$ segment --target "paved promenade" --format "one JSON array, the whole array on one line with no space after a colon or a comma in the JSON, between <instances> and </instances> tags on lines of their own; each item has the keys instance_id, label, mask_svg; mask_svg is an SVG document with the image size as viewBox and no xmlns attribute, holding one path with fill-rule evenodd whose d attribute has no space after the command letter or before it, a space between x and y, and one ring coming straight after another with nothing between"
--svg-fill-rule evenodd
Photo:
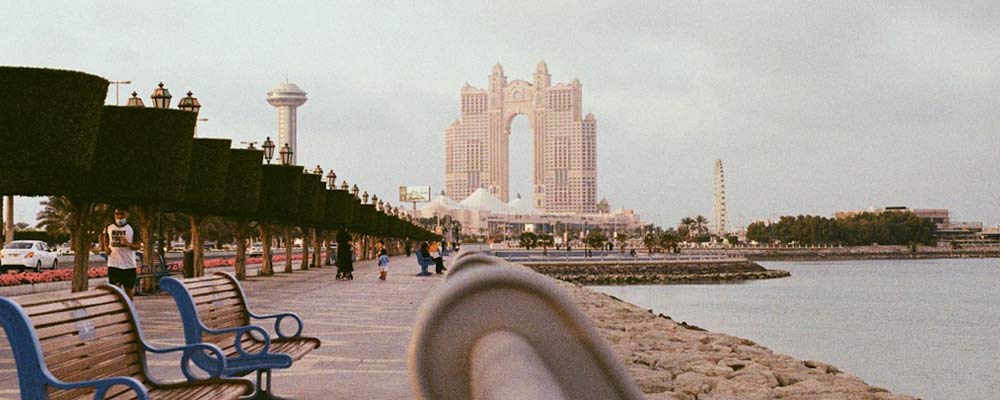
<instances>
[{"instance_id":1,"label":"paved promenade","mask_svg":"<svg viewBox=\"0 0 1000 400\"><path fill-rule=\"evenodd\" d=\"M412 399L407 373L406 352L416 311L425 295L436 285L443 281L443 274L424 278L415 276L419 269L413 257L393 257L388 281L382 282L377 279L374 260L357 262L354 281L335 281L335 269L328 267L289 274L280 273L268 278L251 278L243 283L253 310L264 313L291 311L298 313L305 322L304 335L319 337L323 343L321 347L298 362L291 369L275 372L273 380L275 393L298 399ZM166 293L150 297L137 297L136 303L146 336L157 345L163 346L183 344L181 324L172 299ZM15 367L7 339L0 329L0 400L19 399ZM155 375L162 379L181 379L178 356L149 358Z\"/></svg>"}]
</instances>

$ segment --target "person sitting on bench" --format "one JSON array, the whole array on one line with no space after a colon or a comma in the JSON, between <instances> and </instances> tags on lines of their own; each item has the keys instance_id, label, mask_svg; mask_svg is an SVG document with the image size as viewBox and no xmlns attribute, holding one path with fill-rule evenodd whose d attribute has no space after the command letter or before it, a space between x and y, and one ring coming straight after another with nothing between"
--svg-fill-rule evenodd
<instances>
[{"instance_id":1,"label":"person sitting on bench","mask_svg":"<svg viewBox=\"0 0 1000 400\"><path fill-rule=\"evenodd\" d=\"M447 270L444 265L442 256L432 256L432 254L436 253L437 248L437 244L433 241L430 245L425 241L421 246L420 250L422 258L428 258L434 260L437 274L443 274Z\"/></svg>"}]
</instances>

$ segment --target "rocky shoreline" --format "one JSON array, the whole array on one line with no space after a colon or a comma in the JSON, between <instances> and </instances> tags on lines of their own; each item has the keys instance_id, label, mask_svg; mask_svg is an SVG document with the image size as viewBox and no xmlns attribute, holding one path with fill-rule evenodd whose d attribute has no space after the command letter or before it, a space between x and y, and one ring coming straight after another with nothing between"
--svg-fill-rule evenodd
<instances>
[{"instance_id":1,"label":"rocky shoreline","mask_svg":"<svg viewBox=\"0 0 1000 400\"><path fill-rule=\"evenodd\" d=\"M756 279L770 279L791 276L788 271L767 269L751 261L744 259L723 259L717 260L683 261L614 261L568 262L553 261L539 262L526 262L521 264L537 272L562 281L585 285L617 285L710 283L733 282Z\"/></svg>"},{"instance_id":2,"label":"rocky shoreline","mask_svg":"<svg viewBox=\"0 0 1000 400\"><path fill-rule=\"evenodd\" d=\"M804 361L776 353L747 339L707 331L691 325L677 323L669 318L582 286L565 282L559 282L576 300L627 368L649 400L754 400L779 399L818 400L822 399L867 400L914 400L911 396L894 394L885 389L868 385L859 378L820 361Z\"/></svg>"}]
</instances>

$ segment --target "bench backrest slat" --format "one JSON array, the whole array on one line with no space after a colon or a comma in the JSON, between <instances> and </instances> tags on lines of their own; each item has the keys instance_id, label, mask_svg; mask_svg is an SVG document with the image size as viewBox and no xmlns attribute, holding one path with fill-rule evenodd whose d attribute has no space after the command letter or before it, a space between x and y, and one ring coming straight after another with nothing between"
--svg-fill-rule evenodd
<instances>
[{"instance_id":1,"label":"bench backrest slat","mask_svg":"<svg viewBox=\"0 0 1000 400\"><path fill-rule=\"evenodd\" d=\"M235 353L233 335L215 335L201 334L199 322L209 329L223 329L244 326L250 324L246 301L237 281L229 275L220 273L209 276L177 280L172 278L161 280L161 288L171 293L178 305L185 328L185 337L188 344L194 341L209 343L219 346L228 355ZM248 345L253 342L249 336L243 336L242 341ZM182 293L185 287L190 297L188 300ZM191 331L190 327L199 327L196 332ZM196 313L189 313L188 309L193 309ZM198 334L199 338L191 336Z\"/></svg>"},{"instance_id":2,"label":"bench backrest slat","mask_svg":"<svg viewBox=\"0 0 1000 400\"><path fill-rule=\"evenodd\" d=\"M51 292L41 296L33 295L12 299L20 308L22 320L26 318L36 342L30 346L38 349L14 349L23 353L18 360L18 375L40 374L39 367L28 361L21 366L21 359L31 359L25 354L41 352L42 365L58 380L72 382L119 376L130 376L146 382L142 345L139 338L132 310L120 292L107 287L101 287L93 290L53 298ZM92 396L93 389L86 389L67 391L47 388L43 390L50 399L67 399ZM33 378L22 380L22 391L33 393L43 381ZM16 346L24 346L27 341L21 340Z\"/></svg>"}]
</instances>

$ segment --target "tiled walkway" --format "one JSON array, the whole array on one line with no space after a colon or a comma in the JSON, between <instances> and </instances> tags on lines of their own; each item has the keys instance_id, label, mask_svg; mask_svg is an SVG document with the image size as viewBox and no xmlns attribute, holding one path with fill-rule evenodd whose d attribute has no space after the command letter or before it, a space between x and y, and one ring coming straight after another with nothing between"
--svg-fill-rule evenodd
<instances>
[{"instance_id":1,"label":"tiled walkway","mask_svg":"<svg viewBox=\"0 0 1000 400\"><path fill-rule=\"evenodd\" d=\"M273 382L276 393L297 399L411 399L412 395L407 376L406 352L415 313L425 295L443 279L443 275L422 278L414 275L420 269L413 258L394 257L388 281L378 281L373 261L357 262L354 281L335 281L335 270L329 267L285 274L281 273L269 278L252 278L244 282L244 288L255 311L265 313L291 311L298 313L305 322L304 335L319 337L323 343L321 347L298 362L291 369L275 372ZM179 344L183 342L180 320L171 297L162 294L150 297L138 297L136 303L146 336L157 345ZM19 399L15 366L6 338L0 331L0 400ZM180 379L179 357L158 357L149 359L158 378Z\"/></svg>"}]
</instances>

